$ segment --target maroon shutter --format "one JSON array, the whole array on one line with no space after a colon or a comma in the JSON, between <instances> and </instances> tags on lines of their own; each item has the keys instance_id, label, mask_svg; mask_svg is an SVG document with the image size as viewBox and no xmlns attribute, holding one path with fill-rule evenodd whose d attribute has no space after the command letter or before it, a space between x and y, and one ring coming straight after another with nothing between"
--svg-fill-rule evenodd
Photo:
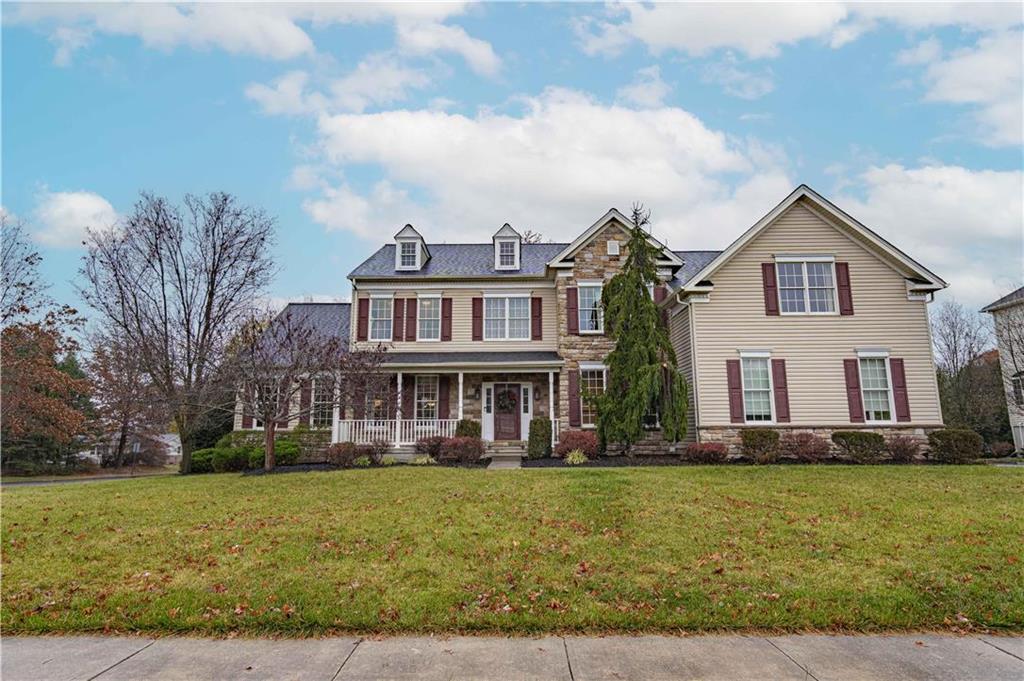
<instances>
[{"instance_id":1,"label":"maroon shutter","mask_svg":"<svg viewBox=\"0 0 1024 681\"><path fill-rule=\"evenodd\" d=\"M531 340L543 340L542 325L542 299L534 296L531 300Z\"/></svg>"},{"instance_id":2,"label":"maroon shutter","mask_svg":"<svg viewBox=\"0 0 1024 681\"><path fill-rule=\"evenodd\" d=\"M765 309L766 316L777 316L780 314L779 309L779 302L776 277L776 267L774 263L762 263L762 275Z\"/></svg>"},{"instance_id":3,"label":"maroon shutter","mask_svg":"<svg viewBox=\"0 0 1024 681\"><path fill-rule=\"evenodd\" d=\"M417 300L409 299L406 306L405 340L409 342L417 341L417 318L418 304Z\"/></svg>"},{"instance_id":4,"label":"maroon shutter","mask_svg":"<svg viewBox=\"0 0 1024 681\"><path fill-rule=\"evenodd\" d=\"M578 297L578 289L575 287L568 287L566 290L566 300L567 320L568 326L567 330L569 334L575 335L579 335Z\"/></svg>"},{"instance_id":5,"label":"maroon shutter","mask_svg":"<svg viewBox=\"0 0 1024 681\"><path fill-rule=\"evenodd\" d=\"M437 413L439 419L449 419L449 397L450 389L449 376L443 375L438 378L438 406Z\"/></svg>"},{"instance_id":6,"label":"maroon shutter","mask_svg":"<svg viewBox=\"0 0 1024 681\"><path fill-rule=\"evenodd\" d=\"M414 403L415 393L415 376L408 374L403 376L402 393L402 403L401 405L402 419L415 419Z\"/></svg>"},{"instance_id":7,"label":"maroon shutter","mask_svg":"<svg viewBox=\"0 0 1024 681\"><path fill-rule=\"evenodd\" d=\"M388 403L387 407L390 411L390 417L393 419L397 418L398 407L397 392L397 375L392 374L389 379L388 398Z\"/></svg>"},{"instance_id":8,"label":"maroon shutter","mask_svg":"<svg viewBox=\"0 0 1024 681\"><path fill-rule=\"evenodd\" d=\"M368 336L369 298L359 298L357 305L357 341L366 341Z\"/></svg>"},{"instance_id":9,"label":"maroon shutter","mask_svg":"<svg viewBox=\"0 0 1024 681\"><path fill-rule=\"evenodd\" d=\"M354 386L353 397L353 419L360 420L365 418L365 414L366 394L365 383L360 383Z\"/></svg>"},{"instance_id":10,"label":"maroon shutter","mask_svg":"<svg viewBox=\"0 0 1024 681\"><path fill-rule=\"evenodd\" d=\"M865 423L865 418L859 380L859 368L857 359L844 359L844 369L846 389L850 419L851 423Z\"/></svg>"},{"instance_id":11,"label":"maroon shutter","mask_svg":"<svg viewBox=\"0 0 1024 681\"><path fill-rule=\"evenodd\" d=\"M658 284L654 289L654 293L653 298L655 303L658 304L662 303L665 299L667 295L667 290L664 285Z\"/></svg>"},{"instance_id":12,"label":"maroon shutter","mask_svg":"<svg viewBox=\"0 0 1024 681\"><path fill-rule=\"evenodd\" d=\"M909 422L911 419L908 394L905 375L904 362L903 358L890 358L890 369L895 407L896 420L899 422Z\"/></svg>"},{"instance_id":13,"label":"maroon shutter","mask_svg":"<svg viewBox=\"0 0 1024 681\"><path fill-rule=\"evenodd\" d=\"M568 370L569 423L570 427L580 427L581 423L581 400L578 370Z\"/></svg>"},{"instance_id":14,"label":"maroon shutter","mask_svg":"<svg viewBox=\"0 0 1024 681\"><path fill-rule=\"evenodd\" d=\"M730 418L731 423L745 423L740 360L736 359L726 360Z\"/></svg>"},{"instance_id":15,"label":"maroon shutter","mask_svg":"<svg viewBox=\"0 0 1024 681\"><path fill-rule=\"evenodd\" d=\"M478 297L472 299L472 341L483 341L483 299Z\"/></svg>"},{"instance_id":16,"label":"maroon shutter","mask_svg":"<svg viewBox=\"0 0 1024 681\"><path fill-rule=\"evenodd\" d=\"M441 302L441 341L452 341L452 298L443 298Z\"/></svg>"},{"instance_id":17,"label":"maroon shutter","mask_svg":"<svg viewBox=\"0 0 1024 681\"><path fill-rule=\"evenodd\" d=\"M403 319L406 301L403 299L395 299L393 302L393 319L392 340L399 341L403 340ZM416 304L414 300L409 300L410 305Z\"/></svg>"},{"instance_id":18,"label":"maroon shutter","mask_svg":"<svg viewBox=\"0 0 1024 681\"><path fill-rule=\"evenodd\" d=\"M853 315L854 313L848 263L844 262L836 262L835 265L837 284L837 288L840 314L846 316Z\"/></svg>"},{"instance_id":19,"label":"maroon shutter","mask_svg":"<svg viewBox=\"0 0 1024 681\"><path fill-rule=\"evenodd\" d=\"M301 380L300 397L300 411L299 422L301 425L310 426L311 391L311 381L307 379Z\"/></svg>"},{"instance_id":20,"label":"maroon shutter","mask_svg":"<svg viewBox=\"0 0 1024 681\"><path fill-rule=\"evenodd\" d=\"M790 422L790 413L788 395L788 389L785 360L783 359L772 359L771 362L776 421L779 423L786 423Z\"/></svg>"},{"instance_id":21,"label":"maroon shutter","mask_svg":"<svg viewBox=\"0 0 1024 681\"><path fill-rule=\"evenodd\" d=\"M253 418L251 410L247 406L252 400L252 389L245 388L244 397L242 401L242 429L252 429L253 425Z\"/></svg>"}]
</instances>

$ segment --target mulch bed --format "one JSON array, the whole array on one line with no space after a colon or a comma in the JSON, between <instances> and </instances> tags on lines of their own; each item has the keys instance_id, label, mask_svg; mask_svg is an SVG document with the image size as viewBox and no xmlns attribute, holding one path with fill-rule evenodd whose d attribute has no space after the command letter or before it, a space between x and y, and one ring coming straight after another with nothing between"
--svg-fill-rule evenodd
<instances>
[{"instance_id":1,"label":"mulch bed","mask_svg":"<svg viewBox=\"0 0 1024 681\"><path fill-rule=\"evenodd\" d=\"M603 457L592 459L585 463L574 466L567 465L563 459L554 457L535 459L524 459L521 467L528 468L601 468L624 467L653 466L674 466L691 465L687 462L683 462L680 458L673 456L659 456L637 457L615 456L617 457Z\"/></svg>"}]
</instances>

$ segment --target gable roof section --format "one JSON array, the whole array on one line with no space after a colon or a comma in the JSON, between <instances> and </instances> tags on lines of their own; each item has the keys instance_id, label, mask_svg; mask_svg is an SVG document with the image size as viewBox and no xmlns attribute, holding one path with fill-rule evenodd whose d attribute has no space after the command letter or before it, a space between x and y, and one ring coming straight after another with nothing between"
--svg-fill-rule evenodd
<instances>
[{"instance_id":1,"label":"gable roof section","mask_svg":"<svg viewBox=\"0 0 1024 681\"><path fill-rule=\"evenodd\" d=\"M568 267L572 264L564 261L572 256L588 243L602 230L614 220L622 224L627 230L632 222L615 208L611 208L605 214L578 237L550 260L547 264L552 267ZM677 255L649 233L648 238L654 247L658 248L666 260L677 267L682 264Z\"/></svg>"},{"instance_id":2,"label":"gable roof section","mask_svg":"<svg viewBox=\"0 0 1024 681\"><path fill-rule=\"evenodd\" d=\"M284 310L278 315L290 314L292 319L304 325L308 325L324 336L348 339L350 330L351 304L347 303L288 303Z\"/></svg>"},{"instance_id":3,"label":"gable roof section","mask_svg":"<svg viewBox=\"0 0 1024 681\"><path fill-rule=\"evenodd\" d=\"M879 235L846 213L805 184L801 185L700 270L692 275L682 288L690 291L701 282L707 279L800 199L805 199L816 205L835 225L844 229L881 251L907 270L910 274L907 278L917 280L916 290L922 291L943 289L949 286L946 282Z\"/></svg>"},{"instance_id":4,"label":"gable roof section","mask_svg":"<svg viewBox=\"0 0 1024 681\"><path fill-rule=\"evenodd\" d=\"M566 243L553 243L521 244L520 270L496 270L494 266L494 247L492 243L477 244L433 244L429 246L432 256L419 271L395 271L394 244L385 245L354 269L349 275L349 279L414 278L483 278L540 277L545 275L548 261L556 254L565 248Z\"/></svg>"},{"instance_id":5,"label":"gable roof section","mask_svg":"<svg viewBox=\"0 0 1024 681\"><path fill-rule=\"evenodd\" d=\"M1023 286L982 308L981 312L992 312L1019 304L1024 304L1024 286Z\"/></svg>"},{"instance_id":6,"label":"gable roof section","mask_svg":"<svg viewBox=\"0 0 1024 681\"><path fill-rule=\"evenodd\" d=\"M722 251L698 250L700 251L673 251L682 260L683 265L675 274L673 278L670 282L671 288L678 288L690 282L693 277L703 269L712 261L722 253Z\"/></svg>"}]
</instances>

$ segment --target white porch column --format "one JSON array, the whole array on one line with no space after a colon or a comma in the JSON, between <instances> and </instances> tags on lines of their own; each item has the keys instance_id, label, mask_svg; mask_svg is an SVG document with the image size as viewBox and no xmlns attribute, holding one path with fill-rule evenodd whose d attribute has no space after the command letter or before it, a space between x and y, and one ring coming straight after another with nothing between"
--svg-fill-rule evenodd
<instances>
[{"instance_id":1,"label":"white porch column","mask_svg":"<svg viewBox=\"0 0 1024 681\"><path fill-rule=\"evenodd\" d=\"M332 422L332 443L340 441L341 419L342 417L340 405L340 388L336 381L333 393L334 400Z\"/></svg>"},{"instance_id":2,"label":"white porch column","mask_svg":"<svg viewBox=\"0 0 1024 681\"><path fill-rule=\"evenodd\" d=\"M402 404L403 374L399 371L397 374L396 407L395 411L396 417L395 423L394 442L395 446L399 445L401 428L401 421L403 417L402 410Z\"/></svg>"},{"instance_id":3,"label":"white porch column","mask_svg":"<svg viewBox=\"0 0 1024 681\"><path fill-rule=\"evenodd\" d=\"M458 419L462 421L464 412L464 385L463 381L464 375L461 371L458 374Z\"/></svg>"},{"instance_id":4,"label":"white porch column","mask_svg":"<svg viewBox=\"0 0 1024 681\"><path fill-rule=\"evenodd\" d=\"M548 385L549 407L549 418L553 421L555 420L554 403L553 383L554 373L553 371L548 371Z\"/></svg>"}]
</instances>

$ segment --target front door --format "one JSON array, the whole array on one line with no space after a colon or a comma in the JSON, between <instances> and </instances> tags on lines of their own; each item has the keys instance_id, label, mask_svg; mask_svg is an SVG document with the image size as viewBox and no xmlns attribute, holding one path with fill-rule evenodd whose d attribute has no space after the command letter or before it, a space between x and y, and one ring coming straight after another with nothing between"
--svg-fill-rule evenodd
<instances>
[{"instance_id":1,"label":"front door","mask_svg":"<svg viewBox=\"0 0 1024 681\"><path fill-rule=\"evenodd\" d=\"M520 433L521 411L519 407L520 403L520 384L499 383L494 385L494 440L517 440L521 439Z\"/></svg>"}]
</instances>

